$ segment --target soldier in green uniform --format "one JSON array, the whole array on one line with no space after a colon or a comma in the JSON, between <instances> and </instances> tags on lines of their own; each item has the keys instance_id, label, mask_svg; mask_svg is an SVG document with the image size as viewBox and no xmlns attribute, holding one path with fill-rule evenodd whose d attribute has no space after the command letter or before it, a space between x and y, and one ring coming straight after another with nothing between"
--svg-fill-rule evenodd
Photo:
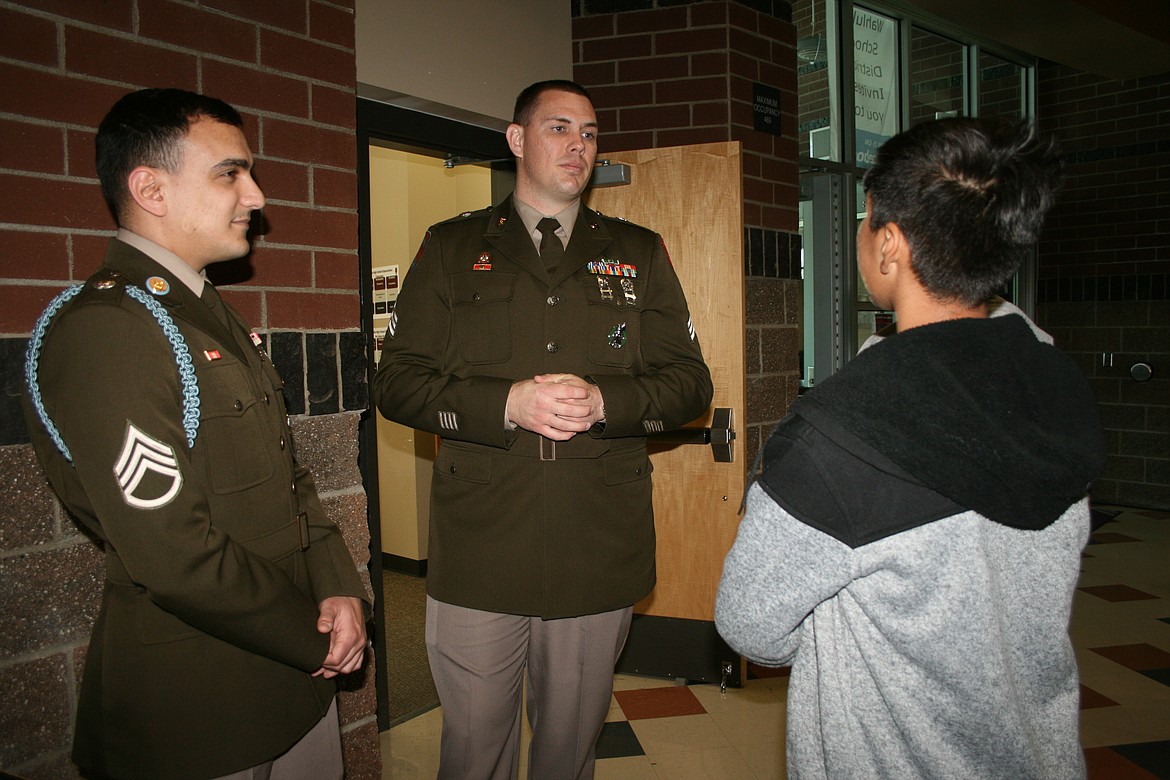
<instances>
[{"instance_id":1,"label":"soldier in green uniform","mask_svg":"<svg viewBox=\"0 0 1170 780\"><path fill-rule=\"evenodd\" d=\"M98 130L97 165L103 191L120 227L100 269L84 284L67 290L46 309L30 340L26 410L32 441L50 482L66 508L100 539L106 554L106 578L99 615L90 642L78 707L73 758L90 777L192 780L221 777L314 780L342 777L334 676L357 670L365 652L366 589L336 525L325 517L308 470L295 461L279 377L238 313L225 306L202 272L207 265L247 254L250 216L265 200L251 175L252 159L237 111L221 101L184 91L149 89L129 94L116 103Z\"/></svg>"},{"instance_id":2,"label":"soldier in green uniform","mask_svg":"<svg viewBox=\"0 0 1170 780\"><path fill-rule=\"evenodd\" d=\"M526 670L528 717L533 729L528 773L540 779L593 777L595 745L610 702L614 664L626 638L633 604L648 594L655 583L655 543L646 435L679 427L704 413L713 390L681 289L660 236L644 228L597 214L580 203L597 155L597 121L588 93L575 82L538 82L521 93L506 137L517 160L516 193L494 208L464 215L431 228L399 294L372 391L383 416L441 436L432 486L426 633L430 662L444 710L440 778L515 778L519 753L521 695Z\"/></svg>"}]
</instances>

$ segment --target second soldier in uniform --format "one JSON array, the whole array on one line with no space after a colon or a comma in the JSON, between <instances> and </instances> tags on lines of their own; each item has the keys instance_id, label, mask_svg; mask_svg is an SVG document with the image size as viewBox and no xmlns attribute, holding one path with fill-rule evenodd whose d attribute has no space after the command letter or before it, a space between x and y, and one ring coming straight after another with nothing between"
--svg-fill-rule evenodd
<instances>
[{"instance_id":1,"label":"second soldier in uniform","mask_svg":"<svg viewBox=\"0 0 1170 780\"><path fill-rule=\"evenodd\" d=\"M426 634L431 667L444 711L440 778L515 778L519 755L521 698L526 670L528 714L534 733L529 756L530 778L592 778L596 743L610 700L614 665L628 632L633 604L648 594L655 583L655 543L646 434L678 427L706 412L713 386L691 323L686 301L661 239L653 231L596 214L580 203L597 155L597 119L587 91L570 81L534 83L520 95L506 137L517 162L516 193L497 206L432 226L402 287L372 390L379 409L388 418L441 436L432 489Z\"/></svg>"}]
</instances>

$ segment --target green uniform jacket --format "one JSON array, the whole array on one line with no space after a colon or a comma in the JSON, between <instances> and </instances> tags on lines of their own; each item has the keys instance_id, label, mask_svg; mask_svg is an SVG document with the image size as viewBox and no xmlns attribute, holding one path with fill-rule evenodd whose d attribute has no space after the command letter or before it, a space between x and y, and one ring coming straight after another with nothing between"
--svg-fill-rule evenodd
<instances>
[{"instance_id":1,"label":"green uniform jacket","mask_svg":"<svg viewBox=\"0 0 1170 780\"><path fill-rule=\"evenodd\" d=\"M328 636L315 630L319 600L338 594L366 599L366 591L336 525L325 517L308 470L295 462L279 378L267 357L250 341L243 319L230 309L231 330L188 288L142 252L114 239L102 267L50 323L39 360L39 387L45 410L72 456L71 464L54 443L28 395L25 406L34 447L53 487L68 510L102 540L106 553L106 577L100 612L91 637L77 713L74 761L98 776L155 780L216 777L270 760L291 746L323 717L335 692L333 681L311 677L328 653ZM128 286L169 289L153 295L185 339L198 387L197 434L192 448L185 427L181 373L171 342L154 315L128 292Z\"/></svg>"},{"instance_id":2,"label":"green uniform jacket","mask_svg":"<svg viewBox=\"0 0 1170 780\"><path fill-rule=\"evenodd\" d=\"M711 379L693 331L684 295L659 235L636 225L602 216L582 206L560 266L551 279L510 199L495 208L464 215L432 227L401 289L372 388L378 408L387 418L442 436L432 484L427 593L440 601L482 610L556 618L596 613L631 605L649 593L655 582L655 543L646 434L677 428L705 413L712 396ZM573 373L599 385L605 402L606 422L565 442L551 442L523 429L506 430L504 409L511 384L540 373Z\"/></svg>"}]
</instances>

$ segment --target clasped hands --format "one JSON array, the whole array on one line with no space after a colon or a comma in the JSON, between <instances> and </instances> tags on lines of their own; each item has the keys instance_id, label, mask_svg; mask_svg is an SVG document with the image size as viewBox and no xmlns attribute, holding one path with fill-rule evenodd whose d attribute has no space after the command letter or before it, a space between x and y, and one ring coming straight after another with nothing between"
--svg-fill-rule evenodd
<instances>
[{"instance_id":1,"label":"clasped hands","mask_svg":"<svg viewBox=\"0 0 1170 780\"><path fill-rule=\"evenodd\" d=\"M605 419L605 408L600 388L575 375L569 374L542 374L532 378L515 382L510 389L507 402L507 419L520 427L555 441L565 441Z\"/></svg>"},{"instance_id":2,"label":"clasped hands","mask_svg":"<svg viewBox=\"0 0 1170 780\"><path fill-rule=\"evenodd\" d=\"M329 650L320 668L312 676L322 676L328 679L341 674L348 674L360 668L364 659L364 653L367 646L363 602L358 598L342 596L328 597L320 602L317 631L330 634Z\"/></svg>"}]
</instances>

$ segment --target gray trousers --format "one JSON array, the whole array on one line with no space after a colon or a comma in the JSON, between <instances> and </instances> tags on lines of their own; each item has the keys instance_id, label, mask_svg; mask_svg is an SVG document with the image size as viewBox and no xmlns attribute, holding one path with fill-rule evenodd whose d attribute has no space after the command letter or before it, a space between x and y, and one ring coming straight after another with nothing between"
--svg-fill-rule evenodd
<instances>
[{"instance_id":1,"label":"gray trousers","mask_svg":"<svg viewBox=\"0 0 1170 780\"><path fill-rule=\"evenodd\" d=\"M326 715L303 737L286 752L273 760L252 768L224 776L214 780L341 780L344 773L336 699L334 699Z\"/></svg>"},{"instance_id":2,"label":"gray trousers","mask_svg":"<svg viewBox=\"0 0 1170 780\"><path fill-rule=\"evenodd\" d=\"M533 735L529 750L528 777L534 780L590 780L594 773L596 742L609 709L615 663L623 647L630 626L632 607L594 615L554 620L487 612L452 605L427 597L426 640L431 669L443 709L439 780L515 780L518 772L524 678L527 671L527 713Z\"/></svg>"}]
</instances>

